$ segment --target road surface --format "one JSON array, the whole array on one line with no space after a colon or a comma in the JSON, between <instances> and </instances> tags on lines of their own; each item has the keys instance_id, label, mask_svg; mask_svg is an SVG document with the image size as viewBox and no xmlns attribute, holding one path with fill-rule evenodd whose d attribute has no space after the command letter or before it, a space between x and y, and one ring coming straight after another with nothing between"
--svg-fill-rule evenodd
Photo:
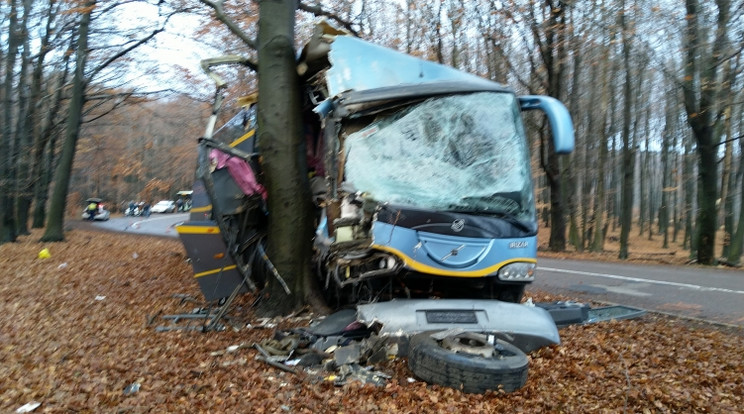
<instances>
[{"instance_id":1,"label":"road surface","mask_svg":"<svg viewBox=\"0 0 744 414\"><path fill-rule=\"evenodd\" d=\"M187 220L190 213L173 213L169 214L153 214L148 217L132 217L128 216L122 217L114 217L107 221L97 221L92 223L97 227L109 230L130 233L171 237L178 237L175 226Z\"/></svg>"},{"instance_id":2,"label":"road surface","mask_svg":"<svg viewBox=\"0 0 744 414\"><path fill-rule=\"evenodd\" d=\"M711 267L691 266L647 265L539 258L536 280L531 287L550 292L562 293L581 301L596 301L612 303L744 327L744 271Z\"/></svg>"}]
</instances>

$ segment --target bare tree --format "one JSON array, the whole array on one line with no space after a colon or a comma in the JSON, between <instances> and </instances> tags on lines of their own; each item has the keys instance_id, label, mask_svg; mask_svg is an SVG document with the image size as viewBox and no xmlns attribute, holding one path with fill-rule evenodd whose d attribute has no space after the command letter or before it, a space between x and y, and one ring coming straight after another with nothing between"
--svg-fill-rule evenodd
<instances>
[{"instance_id":1,"label":"bare tree","mask_svg":"<svg viewBox=\"0 0 744 414\"><path fill-rule=\"evenodd\" d=\"M138 38L131 39L113 48L113 52L103 57L87 74L89 51L89 45L92 17L98 6L97 0L87 0L79 10L80 16L75 44L76 59L62 150L54 176L55 180L54 190L51 197L47 225L41 241L60 241L64 240L63 224L73 162L83 118L83 112L86 101L86 88L94 78L120 59L147 42L163 31L163 27L158 27ZM107 4L101 14L115 10L117 4Z\"/></svg>"},{"instance_id":2,"label":"bare tree","mask_svg":"<svg viewBox=\"0 0 744 414\"><path fill-rule=\"evenodd\" d=\"M14 76L19 50L23 42L25 29L19 21L19 5L17 0L11 0L8 18L7 50L5 54L2 94L3 110L2 136L0 138L0 153L2 157L0 161L0 243L16 241L17 235L17 225L14 208L15 200L14 196L15 178L15 171L13 167L18 149L14 147L13 142L15 141L13 132L14 108L18 108L13 101L15 80Z\"/></svg>"},{"instance_id":3,"label":"bare tree","mask_svg":"<svg viewBox=\"0 0 744 414\"><path fill-rule=\"evenodd\" d=\"M729 36L728 31L730 22L731 4L730 0L715 0L715 22L712 28L712 35L707 35L707 27L704 23L705 16L710 16L708 10L704 10L699 0L686 0L686 30L684 38L685 56L684 76L681 82L687 118L697 144L699 184L698 197L698 208L696 242L694 246L698 262L702 264L714 264L717 214L718 184L717 154L724 117L726 97L730 92L731 85L723 81L724 62L731 58Z\"/></svg>"},{"instance_id":4,"label":"bare tree","mask_svg":"<svg viewBox=\"0 0 744 414\"><path fill-rule=\"evenodd\" d=\"M623 140L622 161L621 210L621 225L619 258L625 260L628 256L628 238L632 221L632 217L635 159L636 155L634 145L631 141L631 132L630 128L632 120L633 96L633 81L631 67L631 40L624 0L621 13L619 17L622 34L622 50L625 74L625 81L623 89L624 102L623 107L622 142Z\"/></svg>"}]
</instances>

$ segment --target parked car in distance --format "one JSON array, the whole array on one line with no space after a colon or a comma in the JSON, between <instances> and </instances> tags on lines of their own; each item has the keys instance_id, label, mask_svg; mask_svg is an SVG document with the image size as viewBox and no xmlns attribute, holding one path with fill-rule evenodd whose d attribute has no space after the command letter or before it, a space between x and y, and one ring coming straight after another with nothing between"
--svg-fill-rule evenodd
<instances>
[{"instance_id":1,"label":"parked car in distance","mask_svg":"<svg viewBox=\"0 0 744 414\"><path fill-rule=\"evenodd\" d=\"M174 201L170 200L162 200L158 202L153 206L152 206L150 211L153 213L173 213L176 209L176 205Z\"/></svg>"}]
</instances>

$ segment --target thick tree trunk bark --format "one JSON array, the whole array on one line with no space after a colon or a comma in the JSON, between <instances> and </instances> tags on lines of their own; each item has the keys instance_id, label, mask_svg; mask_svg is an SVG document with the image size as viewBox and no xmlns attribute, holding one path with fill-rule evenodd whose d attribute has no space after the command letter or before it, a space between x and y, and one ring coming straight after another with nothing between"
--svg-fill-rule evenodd
<instances>
[{"instance_id":1,"label":"thick tree trunk bark","mask_svg":"<svg viewBox=\"0 0 744 414\"><path fill-rule=\"evenodd\" d=\"M697 258L698 262L704 264L713 264L715 261L715 242L717 211L716 202L718 197L717 150L717 146L703 145L698 144L699 164L698 215L697 221L698 225Z\"/></svg>"},{"instance_id":2,"label":"thick tree trunk bark","mask_svg":"<svg viewBox=\"0 0 744 414\"><path fill-rule=\"evenodd\" d=\"M13 242L17 239L15 211L15 202L14 189L15 185L14 168L15 162L14 155L17 150L12 144L14 132L12 127L14 116L13 109L17 106L13 104L14 91L13 87L16 62L22 34L18 24L18 9L16 0L11 0L8 18L7 51L4 63L5 78L3 82L2 96L3 100L2 105L3 119L0 140L0 191L0 243Z\"/></svg>"},{"instance_id":3,"label":"thick tree trunk bark","mask_svg":"<svg viewBox=\"0 0 744 414\"><path fill-rule=\"evenodd\" d=\"M624 96L623 122L622 137L623 142L622 161L621 212L621 225L619 255L619 259L627 259L628 255L628 241L632 220L635 156L634 146L631 140L631 133L630 128L632 116L633 101L632 96L632 80L630 60L631 52L631 39L628 34L628 30L625 20L626 16L624 14L620 16L623 33L623 58L625 73ZM625 5L623 1L623 9Z\"/></svg>"},{"instance_id":4,"label":"thick tree trunk bark","mask_svg":"<svg viewBox=\"0 0 744 414\"><path fill-rule=\"evenodd\" d=\"M88 39L92 10L96 4L96 0L87 0L78 29L78 37L76 45L76 62L65 133L65 138L59 162L54 177L55 183L50 205L47 226L40 241L64 241L64 232L63 227L67 196L74 157L79 134L82 117L82 110L85 103L85 89L86 85L85 70L88 52Z\"/></svg>"},{"instance_id":5,"label":"thick tree trunk bark","mask_svg":"<svg viewBox=\"0 0 744 414\"><path fill-rule=\"evenodd\" d=\"M294 29L296 2L292 0L274 1L262 0L260 4L259 39L259 72L258 143L263 156L262 167L265 174L268 193L269 225L268 256L292 292L288 296L282 286L269 276L263 302L258 306L261 313L276 315L287 314L304 303L307 284L311 282L310 266L312 231L312 207L307 175L306 154L302 131L299 81L296 70L294 43Z\"/></svg>"}]
</instances>

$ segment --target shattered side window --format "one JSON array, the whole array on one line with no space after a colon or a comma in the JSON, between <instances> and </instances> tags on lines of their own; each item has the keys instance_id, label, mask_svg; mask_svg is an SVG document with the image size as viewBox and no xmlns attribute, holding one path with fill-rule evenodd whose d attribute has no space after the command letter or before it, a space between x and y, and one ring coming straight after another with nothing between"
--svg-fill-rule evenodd
<instances>
[{"instance_id":1,"label":"shattered side window","mask_svg":"<svg viewBox=\"0 0 744 414\"><path fill-rule=\"evenodd\" d=\"M515 96L511 94L489 92L435 98L378 118L362 129L348 135L345 140L346 162L345 166L346 180L359 191L364 192L377 201L437 210L508 214L520 219L534 218L534 207L530 166L524 131Z\"/></svg>"},{"instance_id":2,"label":"shattered side window","mask_svg":"<svg viewBox=\"0 0 744 414\"><path fill-rule=\"evenodd\" d=\"M241 109L239 113L229 120L216 131L213 136L214 140L228 145L235 146L239 149L248 152L254 152L255 140L246 139L246 133L250 130L255 128L255 107Z\"/></svg>"}]
</instances>

